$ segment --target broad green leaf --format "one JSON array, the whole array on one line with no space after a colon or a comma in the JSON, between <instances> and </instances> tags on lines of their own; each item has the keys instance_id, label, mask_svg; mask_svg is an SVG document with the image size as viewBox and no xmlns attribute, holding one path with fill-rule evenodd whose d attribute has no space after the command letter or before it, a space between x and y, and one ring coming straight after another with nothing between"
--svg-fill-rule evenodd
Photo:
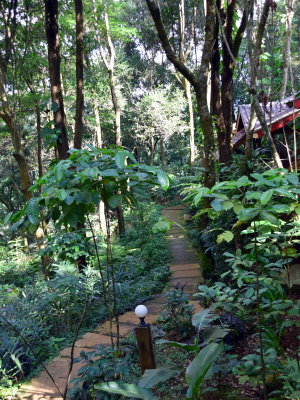
<instances>
[{"instance_id":1,"label":"broad green leaf","mask_svg":"<svg viewBox=\"0 0 300 400\"><path fill-rule=\"evenodd\" d=\"M236 183L237 187L247 186L251 184L251 182L247 176L243 176L239 178Z\"/></svg>"},{"instance_id":2,"label":"broad green leaf","mask_svg":"<svg viewBox=\"0 0 300 400\"><path fill-rule=\"evenodd\" d=\"M67 192L63 189L57 189L55 193L56 197L60 200L63 201L65 200L67 196Z\"/></svg>"},{"instance_id":3,"label":"broad green leaf","mask_svg":"<svg viewBox=\"0 0 300 400\"><path fill-rule=\"evenodd\" d=\"M131 152L124 150L122 151L118 151L115 157L115 162L118 168L122 169L126 166L125 165L126 158L130 158L134 163L137 163L136 159L134 157Z\"/></svg>"},{"instance_id":4,"label":"broad green leaf","mask_svg":"<svg viewBox=\"0 0 300 400\"><path fill-rule=\"evenodd\" d=\"M232 208L233 206L233 202L229 201L224 201L222 205L223 205L223 209L226 210L228 210Z\"/></svg>"},{"instance_id":5,"label":"broad green leaf","mask_svg":"<svg viewBox=\"0 0 300 400\"><path fill-rule=\"evenodd\" d=\"M13 214L13 212L9 212L5 217L3 223L5 226L10 220L10 219Z\"/></svg>"},{"instance_id":6,"label":"broad green leaf","mask_svg":"<svg viewBox=\"0 0 300 400\"><path fill-rule=\"evenodd\" d=\"M211 322L214 317L213 312L213 308L208 308L204 310L202 310L193 315L192 322L193 326L197 328L199 330L209 327Z\"/></svg>"},{"instance_id":7,"label":"broad green leaf","mask_svg":"<svg viewBox=\"0 0 300 400\"><path fill-rule=\"evenodd\" d=\"M199 205L198 204L201 200L203 196L204 195L209 193L210 191L211 190L205 187L201 187L203 188L197 189L197 193L198 192L196 195L193 200L193 203L194 201L195 205Z\"/></svg>"},{"instance_id":8,"label":"broad green leaf","mask_svg":"<svg viewBox=\"0 0 300 400\"><path fill-rule=\"evenodd\" d=\"M60 161L55 167L54 171L54 175L57 181L61 181L64 176L65 169L65 165L64 161Z\"/></svg>"},{"instance_id":9,"label":"broad green leaf","mask_svg":"<svg viewBox=\"0 0 300 400\"><path fill-rule=\"evenodd\" d=\"M17 358L15 354L10 354L10 356L13 361L19 370L20 371L22 372L23 371L21 363L18 357Z\"/></svg>"},{"instance_id":10,"label":"broad green leaf","mask_svg":"<svg viewBox=\"0 0 300 400\"><path fill-rule=\"evenodd\" d=\"M272 212L281 213L288 213L292 210L291 209L290 205L286 204L277 204L270 206L267 210Z\"/></svg>"},{"instance_id":11,"label":"broad green leaf","mask_svg":"<svg viewBox=\"0 0 300 400\"><path fill-rule=\"evenodd\" d=\"M233 209L233 211L236 213L234 214L239 214L243 209L244 208L242 204L241 203L239 204L234 204Z\"/></svg>"},{"instance_id":12,"label":"broad green leaf","mask_svg":"<svg viewBox=\"0 0 300 400\"><path fill-rule=\"evenodd\" d=\"M274 190L270 189L265 192L261 194L260 199L261 204L263 204L264 205L268 203L271 198L273 194L273 191Z\"/></svg>"},{"instance_id":13,"label":"broad green leaf","mask_svg":"<svg viewBox=\"0 0 300 400\"><path fill-rule=\"evenodd\" d=\"M223 200L219 199L215 199L210 203L212 204L210 204L212 208L216 211L218 211L218 212L223 210Z\"/></svg>"},{"instance_id":14,"label":"broad green leaf","mask_svg":"<svg viewBox=\"0 0 300 400\"><path fill-rule=\"evenodd\" d=\"M211 372L211 368L213 363L218 357L224 349L224 343L210 343L202 349L187 368L186 371L186 381L190 388L193 395L198 389L200 385L202 385L206 378L208 378Z\"/></svg>"},{"instance_id":15,"label":"broad green leaf","mask_svg":"<svg viewBox=\"0 0 300 400\"><path fill-rule=\"evenodd\" d=\"M26 208L26 212L29 220L32 224L36 224L38 223L40 219L39 210L38 199L36 198L31 198L28 203Z\"/></svg>"},{"instance_id":16,"label":"broad green leaf","mask_svg":"<svg viewBox=\"0 0 300 400\"><path fill-rule=\"evenodd\" d=\"M162 218L159 218L159 221L153 225L152 230L153 233L157 233L161 232L162 233L166 233L169 229L170 231L171 225L170 221L167 220Z\"/></svg>"},{"instance_id":17,"label":"broad green leaf","mask_svg":"<svg viewBox=\"0 0 300 400\"><path fill-rule=\"evenodd\" d=\"M94 167L88 167L90 168L86 168L82 171L82 175L96 179L99 173L99 172L98 168Z\"/></svg>"},{"instance_id":18,"label":"broad green leaf","mask_svg":"<svg viewBox=\"0 0 300 400\"><path fill-rule=\"evenodd\" d=\"M259 210L250 208L244 208L238 215L239 218L241 222L246 222L252 219L254 219L258 216L259 212ZM235 227L237 226L235 223Z\"/></svg>"},{"instance_id":19,"label":"broad green leaf","mask_svg":"<svg viewBox=\"0 0 300 400\"><path fill-rule=\"evenodd\" d=\"M12 231L16 229L24 222L25 218L26 217L22 217L11 226L10 226L9 230Z\"/></svg>"},{"instance_id":20,"label":"broad green leaf","mask_svg":"<svg viewBox=\"0 0 300 400\"><path fill-rule=\"evenodd\" d=\"M95 385L94 388L97 390L105 391L109 393L118 394L127 397L137 398L145 400L157 400L157 398L155 397L150 389L142 388L134 384L130 384L119 382L106 382L108 383L103 383Z\"/></svg>"},{"instance_id":21,"label":"broad green leaf","mask_svg":"<svg viewBox=\"0 0 300 400\"><path fill-rule=\"evenodd\" d=\"M217 243L221 243L224 240L229 243L234 237L233 233L230 231L226 231L222 233L223 234L218 235L217 239Z\"/></svg>"},{"instance_id":22,"label":"broad green leaf","mask_svg":"<svg viewBox=\"0 0 300 400\"><path fill-rule=\"evenodd\" d=\"M151 388L159 383L164 382L168 380L172 377L180 372L176 367L164 367L160 368L147 370L146 369L138 385L141 387L146 388Z\"/></svg>"},{"instance_id":23,"label":"broad green leaf","mask_svg":"<svg viewBox=\"0 0 300 400\"><path fill-rule=\"evenodd\" d=\"M286 175L286 179L292 184L296 186L299 184L299 178L297 174L298 173L293 172L295 173L291 173Z\"/></svg>"},{"instance_id":24,"label":"broad green leaf","mask_svg":"<svg viewBox=\"0 0 300 400\"><path fill-rule=\"evenodd\" d=\"M118 177L118 173L116 169L106 169L108 170L100 171L100 175L103 177Z\"/></svg>"},{"instance_id":25,"label":"broad green leaf","mask_svg":"<svg viewBox=\"0 0 300 400\"><path fill-rule=\"evenodd\" d=\"M298 207L296 207L295 210L296 214L299 215L300 215L300 206Z\"/></svg>"},{"instance_id":26,"label":"broad green leaf","mask_svg":"<svg viewBox=\"0 0 300 400\"><path fill-rule=\"evenodd\" d=\"M164 190L168 189L169 185L169 179L167 174L162 170L158 170L157 173L157 177L160 184Z\"/></svg>"},{"instance_id":27,"label":"broad green leaf","mask_svg":"<svg viewBox=\"0 0 300 400\"><path fill-rule=\"evenodd\" d=\"M277 192L282 195L289 198L294 199L292 200L296 199L296 198L295 194L294 194L288 190L283 188L279 188L275 190L277 191Z\"/></svg>"},{"instance_id":28,"label":"broad green leaf","mask_svg":"<svg viewBox=\"0 0 300 400\"><path fill-rule=\"evenodd\" d=\"M110 197L107 202L108 202L108 205L113 209L117 208L120 203L122 199L122 196L120 195L114 195Z\"/></svg>"},{"instance_id":29,"label":"broad green leaf","mask_svg":"<svg viewBox=\"0 0 300 400\"><path fill-rule=\"evenodd\" d=\"M260 218L263 219L264 219L270 222L271 224L276 225L276 226L280 224L280 223L279 219L272 214L266 211L262 211L260 214Z\"/></svg>"},{"instance_id":30,"label":"broad green leaf","mask_svg":"<svg viewBox=\"0 0 300 400\"><path fill-rule=\"evenodd\" d=\"M209 343L217 341L224 338L230 331L230 329L228 329L217 327L209 327L211 328L207 328L201 335L204 341L204 342Z\"/></svg>"},{"instance_id":31,"label":"broad green leaf","mask_svg":"<svg viewBox=\"0 0 300 400\"><path fill-rule=\"evenodd\" d=\"M172 341L164 340L165 339L161 339L154 342L157 344L166 344L172 347L174 347L182 349L188 351L194 351L198 349L199 348L198 345L193 344L189 344Z\"/></svg>"}]
</instances>

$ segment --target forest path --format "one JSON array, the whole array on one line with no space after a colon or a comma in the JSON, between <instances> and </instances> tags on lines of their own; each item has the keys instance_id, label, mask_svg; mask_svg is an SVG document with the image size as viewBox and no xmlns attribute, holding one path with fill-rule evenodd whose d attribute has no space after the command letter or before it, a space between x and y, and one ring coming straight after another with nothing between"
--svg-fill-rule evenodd
<instances>
[{"instance_id":1,"label":"forest path","mask_svg":"<svg viewBox=\"0 0 300 400\"><path fill-rule=\"evenodd\" d=\"M184 232L181 228L174 224L173 225L167 236L171 259L170 271L171 273L169 282L165 289L171 288L177 286L184 287L184 292L191 294L195 292L198 284L202 280L201 271L196 252L192 248L188 241ZM30 383L23 385L17 395L17 399L22 400L61 400L62 398L44 369L36 378L32 379ZM104 322L95 328L93 332L88 332L75 342L74 357L79 357L81 351L93 351L95 347L101 345L106 346L111 344L111 339L109 335L109 322ZM47 368L53 377L57 385L63 394L68 373L71 348L69 347L63 350L52 360L47 364ZM144 303L148 309L148 314L145 320L149 323L155 323L166 301L165 293L161 293L149 301ZM138 320L133 310L124 314L119 317L121 338L133 332L138 323ZM162 215L168 219L182 225L184 222L183 214L184 206L179 205L167 207L163 210ZM71 379L75 377L78 370L82 367L81 363L76 363L73 367ZM200 307L195 300L189 302L194 305L195 312L199 311Z\"/></svg>"}]
</instances>

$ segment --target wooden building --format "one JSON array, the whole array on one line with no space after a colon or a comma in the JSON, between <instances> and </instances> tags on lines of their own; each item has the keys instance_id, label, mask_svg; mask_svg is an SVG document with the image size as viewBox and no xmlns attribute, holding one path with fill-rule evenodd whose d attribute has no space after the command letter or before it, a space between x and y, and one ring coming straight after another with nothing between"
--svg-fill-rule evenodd
<instances>
[{"instance_id":1,"label":"wooden building","mask_svg":"<svg viewBox=\"0 0 300 400\"><path fill-rule=\"evenodd\" d=\"M264 114L278 151L282 159L285 166L288 167L288 150L286 144L287 142L289 148L293 141L293 133L294 131L291 122L299 116L300 116L300 97L295 97L291 96L280 101L276 101L269 103L265 106L261 105ZM233 149L237 149L241 145L245 143L247 130L249 125L251 105L249 104L238 106L238 114L235 131L233 131L232 142ZM256 119L253 137L256 148L261 145L261 139L264 135L260 124L257 118ZM299 136L300 130L297 128L297 139ZM291 158L293 161L293 154L291 154ZM297 160L298 165L300 160Z\"/></svg>"}]
</instances>

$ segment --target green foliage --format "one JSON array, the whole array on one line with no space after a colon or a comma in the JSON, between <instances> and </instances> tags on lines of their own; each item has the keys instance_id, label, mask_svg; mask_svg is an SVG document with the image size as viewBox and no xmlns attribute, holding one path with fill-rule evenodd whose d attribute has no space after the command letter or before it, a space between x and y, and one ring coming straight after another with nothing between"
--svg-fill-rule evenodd
<instances>
[{"instance_id":1,"label":"green foliage","mask_svg":"<svg viewBox=\"0 0 300 400\"><path fill-rule=\"evenodd\" d=\"M210 343L201 350L187 368L186 371L186 381L189 387L187 394L187 398L192 399L196 394L200 394L200 388L203 384L206 379L211 375L213 362L216 360L224 349L223 343Z\"/></svg>"},{"instance_id":2,"label":"green foliage","mask_svg":"<svg viewBox=\"0 0 300 400\"><path fill-rule=\"evenodd\" d=\"M167 302L164 307L163 312L160 316L158 320L162 328L171 334L181 337L186 337L191 333L192 329L192 325L191 321L193 312L193 306L189 304L189 296L180 289L174 289L167 293Z\"/></svg>"},{"instance_id":3,"label":"green foliage","mask_svg":"<svg viewBox=\"0 0 300 400\"><path fill-rule=\"evenodd\" d=\"M107 311L103 302L103 294L93 248L87 245L91 238L87 235L87 242L84 242L80 231L69 232L62 229L51 236L45 253L53 257L50 279L46 282L41 274L41 268L37 260L31 265L32 253L24 255L22 251L22 240L11 242L9 253L4 247L0 247L5 257L0 267L1 280L6 283L0 287L0 298L1 306L9 320L20 330L43 361L53 355L63 346L68 345L78 324L86 298L88 303L88 307L83 323L82 332L92 328L107 318ZM141 209L127 215L126 219L131 227L127 229L127 236L113 241L113 251L116 282L117 311L121 313L148 299L154 294L162 290L169 275L167 266L168 258L166 242L161 233L152 237L151 228L159 217L159 209L152 204L146 205L140 204ZM27 347L16 337L16 333L0 320L1 331L7 335L12 344L17 343L22 356L20 360L24 373L17 373L16 381L33 372L38 363L28 351ZM9 371L16 366L10 361L2 365L2 384L8 386L13 373ZM87 254L88 267L79 275L74 265L77 255ZM100 260L105 263L106 248L100 236L99 245ZM6 353L9 347L0 342L0 354ZM112 372L111 380L115 378ZM152 258L156 251L156 257Z\"/></svg>"},{"instance_id":4,"label":"green foliage","mask_svg":"<svg viewBox=\"0 0 300 400\"><path fill-rule=\"evenodd\" d=\"M213 230L220 230L214 224L230 212L231 233L242 236L238 239L243 242L243 249L223 253L228 266L221 276L222 281L216 282L212 285L200 285L197 296L205 304L240 317L259 325L262 334L254 333L255 339L261 342L263 354L259 350L242 358L237 366L233 369L233 373L239 376L241 384L247 382L257 387L265 381L267 385L267 390L271 392L275 382L274 375L280 370L286 370L287 358L281 343L281 338L289 325L299 326L299 321L292 321L290 316L298 314L298 302L288 299L284 289L284 268L288 269L293 256L297 254L295 247L299 233L299 214L298 209L299 181L298 174L284 170L269 170L262 173L253 173L249 177L243 176L237 180L219 182L211 189L201 187L185 190L189 200L193 199L194 205L198 207L204 197L211 199L211 208L199 209L198 216L207 213L212 221ZM284 393L287 399L298 383L291 380L290 394ZM275 399L282 392L277 387ZM259 315L258 323L254 315ZM264 365L261 361L263 356Z\"/></svg>"},{"instance_id":5,"label":"green foliage","mask_svg":"<svg viewBox=\"0 0 300 400\"><path fill-rule=\"evenodd\" d=\"M156 398L149 389L146 389L138 386L134 384L128 384L120 382L107 382L109 383L104 383L96 385L94 386L98 390L105 391L109 393L118 394L128 397L133 398L137 398L147 400L157 400L157 396Z\"/></svg>"}]
</instances>

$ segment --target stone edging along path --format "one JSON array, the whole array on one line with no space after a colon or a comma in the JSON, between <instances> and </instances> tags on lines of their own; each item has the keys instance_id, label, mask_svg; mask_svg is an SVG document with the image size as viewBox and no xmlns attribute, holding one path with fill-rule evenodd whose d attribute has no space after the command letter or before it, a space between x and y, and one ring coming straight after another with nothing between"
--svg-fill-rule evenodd
<instances>
[{"instance_id":1,"label":"stone edging along path","mask_svg":"<svg viewBox=\"0 0 300 400\"><path fill-rule=\"evenodd\" d=\"M170 288L175 286L184 287L184 292L190 294L194 293L202 277L197 255L190 245L181 228L174 224L169 232L167 237L169 250L171 255L170 277L169 284ZM37 378L32 379L30 383L23 385L17 395L17 399L22 400L60 400L62 399L54 385L45 371L42 371ZM105 322L100 325L92 332L88 332L75 342L74 357L79 357L81 351L92 351L97 346L105 346L110 345L111 341L109 334L109 322ZM65 387L69 366L71 348L69 347L63 350L52 360L47 364L47 368L53 377L58 387L63 392ZM148 314L145 320L150 324L155 323L166 301L164 293L155 296L152 300L144 303L148 309ZM138 320L133 311L124 314L119 317L120 329L120 334L121 338L126 336L131 333L138 324ZM179 205L165 208L162 213L163 216L170 220L180 224L184 224L183 213L184 207ZM81 363L76 363L73 367L71 379L75 377L78 371L81 367ZM195 300L189 302L194 305L195 312L199 311L200 307ZM112 328L116 331L116 325Z\"/></svg>"}]
</instances>

